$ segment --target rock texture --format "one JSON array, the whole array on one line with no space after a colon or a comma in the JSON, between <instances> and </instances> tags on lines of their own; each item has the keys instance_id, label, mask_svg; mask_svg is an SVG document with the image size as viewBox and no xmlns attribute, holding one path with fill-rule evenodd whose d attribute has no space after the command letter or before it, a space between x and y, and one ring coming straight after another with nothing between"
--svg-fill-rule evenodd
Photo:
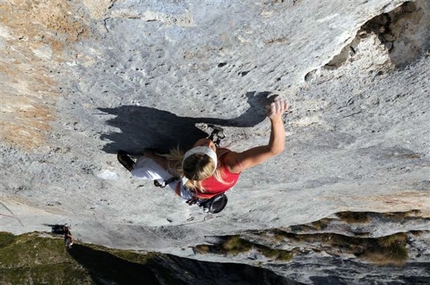
<instances>
[{"instance_id":1,"label":"rock texture","mask_svg":"<svg viewBox=\"0 0 430 285\"><path fill-rule=\"evenodd\" d=\"M111 247L154 250L206 260L227 261L217 255L196 253L193 248L208 241L206 237L246 236L249 231L264 231L308 224L341 212L392 213L416 211L421 221L404 228L400 219L393 227L385 227L383 220L376 220L365 232L369 238L381 238L404 233L411 251L394 276L385 266L379 267L367 260L339 254L335 244L331 249L316 247L325 254L299 256L274 267L267 261L258 261L284 275L304 283L323 283L333 277L338 282L361 282L359 274L372 271L369 283L389 280L401 283L428 280L429 276L413 267L429 267L427 259L420 259L414 251L428 247L430 207L430 146L429 83L430 3L425 0L333 1L317 3L313 1L267 1L261 2L197 1L34 1L0 1L0 33L1 129L0 230L16 233L47 230L44 224L68 223L79 240ZM151 181L132 180L116 161L115 151L123 149L138 155L144 147L167 148L178 145L186 149L197 138L206 136L208 123L224 127L227 137L221 144L238 151L267 142L270 130L264 115L264 104L273 93L289 99L291 108L285 119L287 134L286 151L278 157L243 174L239 184L229 194L229 205L218 215L206 215L197 208L189 207L167 190L154 189ZM356 270L356 277L346 278L349 272L325 270L341 263ZM319 262L321 267L308 265L311 275L299 276L300 269L311 262ZM247 256L238 255L236 262L253 263ZM341 228L329 232L347 236L348 229ZM425 246L412 247L412 239Z\"/></svg>"}]
</instances>

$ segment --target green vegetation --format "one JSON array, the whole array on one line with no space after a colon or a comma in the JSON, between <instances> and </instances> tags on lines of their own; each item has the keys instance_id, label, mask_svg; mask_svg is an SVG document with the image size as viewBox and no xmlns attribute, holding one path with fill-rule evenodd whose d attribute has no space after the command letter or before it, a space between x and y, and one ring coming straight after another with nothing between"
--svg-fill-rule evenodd
<instances>
[{"instance_id":1,"label":"green vegetation","mask_svg":"<svg viewBox=\"0 0 430 285\"><path fill-rule=\"evenodd\" d=\"M347 223L364 223L369 222L368 212L351 212L347 211L345 212L340 212L336 213L336 217L337 216L343 221Z\"/></svg>"},{"instance_id":2,"label":"green vegetation","mask_svg":"<svg viewBox=\"0 0 430 285\"><path fill-rule=\"evenodd\" d=\"M36 234L27 234L19 236L15 236L9 233L0 232L0 284L27 284L31 279L34 284L92 284L89 274L76 262L67 254L62 238L44 238L40 237Z\"/></svg>"},{"instance_id":3,"label":"green vegetation","mask_svg":"<svg viewBox=\"0 0 430 285\"><path fill-rule=\"evenodd\" d=\"M6 233L0 232L0 249L7 246L15 241L16 236L10 233Z\"/></svg>"},{"instance_id":4,"label":"green vegetation","mask_svg":"<svg viewBox=\"0 0 430 285\"><path fill-rule=\"evenodd\" d=\"M242 252L246 252L252 249L252 243L240 238L239 236L231 236L226 239L221 245L222 248L225 253L232 254L237 254Z\"/></svg>"},{"instance_id":5,"label":"green vegetation","mask_svg":"<svg viewBox=\"0 0 430 285\"><path fill-rule=\"evenodd\" d=\"M311 224L314 228L318 230L322 230L326 229L329 224L330 224L331 220L332 219L324 218L322 219L321 219L317 221L311 223Z\"/></svg>"},{"instance_id":6,"label":"green vegetation","mask_svg":"<svg viewBox=\"0 0 430 285\"><path fill-rule=\"evenodd\" d=\"M9 233L0 232L0 284L28 284L30 280L34 284L91 284L100 283L100 280L109 280L107 283L132 284L157 284L158 282L152 271L168 273L155 259L158 255L153 253L141 254L131 251L116 250L94 245L88 245L74 244L71 250L66 250L63 238L59 236L41 237L38 233L34 233L15 236Z\"/></svg>"},{"instance_id":7,"label":"green vegetation","mask_svg":"<svg viewBox=\"0 0 430 285\"><path fill-rule=\"evenodd\" d=\"M399 233L393 235L384 237L377 239L378 245L374 245L368 252L364 254L364 258L377 264L384 265L389 265L387 264L396 265L402 265L406 261L408 257L408 253L406 247L406 243L407 237L405 233Z\"/></svg>"},{"instance_id":8,"label":"green vegetation","mask_svg":"<svg viewBox=\"0 0 430 285\"><path fill-rule=\"evenodd\" d=\"M349 236L332 233L320 233L298 234L288 232L284 232L280 230L272 230L275 234L275 240L279 240L282 239L290 244L313 245L318 244L325 251L336 253L339 252L353 254L359 258L366 260L379 265L401 265L407 260L408 256L406 245L407 237L405 233L399 233L388 236L376 238ZM314 246L311 247L314 252L320 250Z\"/></svg>"},{"instance_id":9,"label":"green vegetation","mask_svg":"<svg viewBox=\"0 0 430 285\"><path fill-rule=\"evenodd\" d=\"M406 247L407 235L404 233L399 233L384 237L376 238L349 236L333 233L316 233L298 234L284 231L277 229L273 229L269 231L253 232L254 235L260 236L264 239L271 238L274 244L285 243L296 246L291 251L277 249L265 246L258 243L249 241L237 235L233 236L217 237L221 240L218 244L210 245L199 245L195 247L196 251L202 254L210 253L227 255L236 255L240 253L248 253L253 250L274 261L288 261L292 259L294 255L299 254L301 248L307 248L305 252L313 251L318 252L324 251L334 254L352 254L359 258L373 263L379 265L402 265L408 258L408 253Z\"/></svg>"},{"instance_id":10,"label":"green vegetation","mask_svg":"<svg viewBox=\"0 0 430 285\"><path fill-rule=\"evenodd\" d=\"M203 254L210 253L210 248L211 250L210 246L206 245L198 245L193 249L195 249L197 253Z\"/></svg>"},{"instance_id":11,"label":"green vegetation","mask_svg":"<svg viewBox=\"0 0 430 285\"><path fill-rule=\"evenodd\" d=\"M411 211L399 212L390 212L386 213L372 212L352 212L348 211L335 213L338 218L347 223L365 223L369 222L373 218L382 218L393 221L402 221L406 219L412 219L416 218L421 220L423 218L418 215L422 214L420 210L409 210Z\"/></svg>"},{"instance_id":12,"label":"green vegetation","mask_svg":"<svg viewBox=\"0 0 430 285\"><path fill-rule=\"evenodd\" d=\"M221 278L238 280L242 279L251 283L262 284L265 278L280 278L269 270L242 264L218 264L218 269L212 272L214 263L194 260L161 253L141 253L133 251L111 249L95 245L75 243L71 249L66 250L62 236L57 236L37 233L25 234L18 236L0 232L0 284L118 284L199 284L220 276L210 275L222 273ZM219 247L225 252L239 252L250 247L251 243L234 236L225 240L224 247ZM288 254L267 249L266 254L279 258L288 259ZM209 247L202 246L201 249L208 251Z\"/></svg>"},{"instance_id":13,"label":"green vegetation","mask_svg":"<svg viewBox=\"0 0 430 285\"><path fill-rule=\"evenodd\" d=\"M293 253L289 251L274 249L260 244L254 243L244 239L237 235L233 236L226 236L221 238L222 240L220 243L212 245L198 245L194 248L197 252L203 254L210 253L226 255L236 255L242 253L247 253L253 250L258 252L267 258L274 260L281 261L286 261L292 259Z\"/></svg>"},{"instance_id":14,"label":"green vegetation","mask_svg":"<svg viewBox=\"0 0 430 285\"><path fill-rule=\"evenodd\" d=\"M0 232L0 284L92 284L101 283L124 284L158 284L161 275L165 284L175 284L175 274L171 259L168 255L111 249L96 245L82 244L76 244L69 250L65 249L63 237L37 233L25 234L18 236L8 233ZM355 236L326 232L293 233L291 226L288 230L274 229L249 233L253 236L252 241L239 235L218 237L220 242L210 245L198 245L194 248L198 253L205 254L211 253L227 256L256 252L273 261L284 262L291 260L295 254L305 254L310 251L319 252L324 251L330 254L339 255L354 255L358 258L379 265L401 265L408 260L408 253L406 248L407 238L407 233L400 233L378 238ZM365 221L369 216L349 213L341 217L350 221ZM330 223L329 219L315 222L305 230L324 228ZM288 251L264 245L262 244L286 244L294 249ZM410 234L419 235L419 230ZM402 215L395 213L397 219Z\"/></svg>"}]
</instances>

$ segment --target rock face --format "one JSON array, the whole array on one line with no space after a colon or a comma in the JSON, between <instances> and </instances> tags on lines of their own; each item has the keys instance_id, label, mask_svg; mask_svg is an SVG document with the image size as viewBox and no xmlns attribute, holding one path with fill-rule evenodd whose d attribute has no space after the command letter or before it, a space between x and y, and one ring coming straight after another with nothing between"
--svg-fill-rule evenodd
<instances>
[{"instance_id":1,"label":"rock face","mask_svg":"<svg viewBox=\"0 0 430 285\"><path fill-rule=\"evenodd\" d=\"M0 2L0 62L1 100L0 111L1 183L0 230L16 233L47 230L44 224L68 223L79 240L111 247L155 250L205 260L258 264L303 283L382 281L428 283L428 256L430 219L430 114L429 86L430 4L425 0L410 1L392 0L317 3L313 1L270 1L254 3L223 1L71 1L57 0L36 2L18 0ZM155 189L150 181L132 180L116 161L115 154L120 148L138 155L144 147L170 148L178 145L185 149L198 138L206 136L207 124L222 126L227 137L221 144L237 151L267 143L270 131L263 111L267 97L277 94L289 99L291 107L285 119L287 134L286 151L278 157L243 174L235 189L229 192L229 204L221 214L209 215L187 205L166 190ZM308 241L318 252L296 244L292 259L272 261L253 252L238 253L222 258L213 253L196 252L199 245L216 246L227 236L247 237L252 231L262 232L279 230L290 234L305 234L290 228L332 218L334 213L408 213L412 211L421 221L405 227L403 218L387 226L383 218L374 220L365 230L366 238L376 239L402 235L396 242L404 244L408 256L393 270L393 265L357 257L367 248L357 240L355 248L342 254L337 243L324 247L318 237ZM314 228L311 234L350 236L352 231L344 225L325 232ZM289 249L284 241L265 240L267 247L279 250ZM363 281L358 276L372 271ZM312 274L299 275L306 269Z\"/></svg>"},{"instance_id":2,"label":"rock face","mask_svg":"<svg viewBox=\"0 0 430 285\"><path fill-rule=\"evenodd\" d=\"M239 235L210 237L205 244L197 245L194 249L197 254L203 255L212 254L224 256L226 260L249 258L254 263L264 263L266 268L299 282L322 284L335 284L372 283L378 280L388 283L403 283L424 284L429 280L430 276L428 272L430 252L427 248L429 239L428 218L421 218L419 211L384 213L360 212L340 212L327 218L303 225L296 225L284 228L248 231L243 232ZM377 233L384 232L386 236L381 236Z\"/></svg>"}]
</instances>

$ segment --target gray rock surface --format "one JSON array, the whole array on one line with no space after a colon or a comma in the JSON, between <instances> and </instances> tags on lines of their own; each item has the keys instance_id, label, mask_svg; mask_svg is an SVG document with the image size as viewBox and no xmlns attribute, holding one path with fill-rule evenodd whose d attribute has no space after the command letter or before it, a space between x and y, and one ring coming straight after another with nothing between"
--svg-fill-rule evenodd
<instances>
[{"instance_id":1,"label":"gray rock surface","mask_svg":"<svg viewBox=\"0 0 430 285\"><path fill-rule=\"evenodd\" d=\"M416 209L425 222L402 227L401 220L391 226L376 222L370 231L373 238L400 232L428 232L430 228L430 139L429 56L430 32L429 1L380 0L376 1L237 1L74 1L54 0L35 3L24 1L0 1L0 80L1 84L0 127L1 169L0 178L0 230L16 233L48 230L44 224L69 223L77 240L114 247L153 250L207 260L224 260L220 257L196 256L190 247L205 242L207 236L221 236L311 223L341 211L362 212L407 212ZM224 128L227 137L221 144L238 151L267 142L270 131L263 107L268 97L276 93L290 101L291 108L285 118L287 137L286 151L281 155L244 173L236 187L228 193L230 203L222 213L215 215L204 214L196 207L190 207L167 190L156 189L150 181L134 180L116 161L115 152L121 148L137 155L146 147L168 148L178 144L185 149L197 138L205 136L206 124L215 124ZM299 276L280 268L280 273L306 283L321 283L321 278L334 274L316 270L318 275ZM322 268L337 266L341 259L331 256L317 259ZM298 271L312 256L295 259ZM369 263L358 262L357 273L368 271ZM375 267L374 280L389 280ZM429 246L428 236L424 234L417 242ZM250 263L248 258L238 258L237 262ZM430 278L420 273L410 278ZM419 262L411 256L407 263ZM396 282L410 282L400 278Z\"/></svg>"}]
</instances>

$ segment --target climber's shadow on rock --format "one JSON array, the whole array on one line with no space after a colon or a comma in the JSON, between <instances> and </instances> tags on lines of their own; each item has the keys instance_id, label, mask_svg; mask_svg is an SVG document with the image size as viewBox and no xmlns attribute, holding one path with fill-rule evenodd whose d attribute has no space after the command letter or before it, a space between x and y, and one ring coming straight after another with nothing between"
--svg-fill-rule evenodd
<instances>
[{"instance_id":1,"label":"climber's shadow on rock","mask_svg":"<svg viewBox=\"0 0 430 285\"><path fill-rule=\"evenodd\" d=\"M213 124L219 126L247 127L251 127L256 125L265 119L266 115L264 106L268 104L272 98L269 92L247 92L247 102L250 106L248 110L243 114L236 118L230 119L221 119L205 117L198 118L186 117L180 117L170 112L148 107L138 106L122 106L115 108L99 108L100 111L116 116L106 121L108 125L118 128L118 132L113 132L101 135L102 140L112 141L104 146L103 150L109 153L117 153L120 149L132 154L141 154L144 148L155 148L161 150L167 150L178 146L184 150L190 149L196 140L209 136L208 134L196 127L197 123Z\"/></svg>"}]
</instances>

